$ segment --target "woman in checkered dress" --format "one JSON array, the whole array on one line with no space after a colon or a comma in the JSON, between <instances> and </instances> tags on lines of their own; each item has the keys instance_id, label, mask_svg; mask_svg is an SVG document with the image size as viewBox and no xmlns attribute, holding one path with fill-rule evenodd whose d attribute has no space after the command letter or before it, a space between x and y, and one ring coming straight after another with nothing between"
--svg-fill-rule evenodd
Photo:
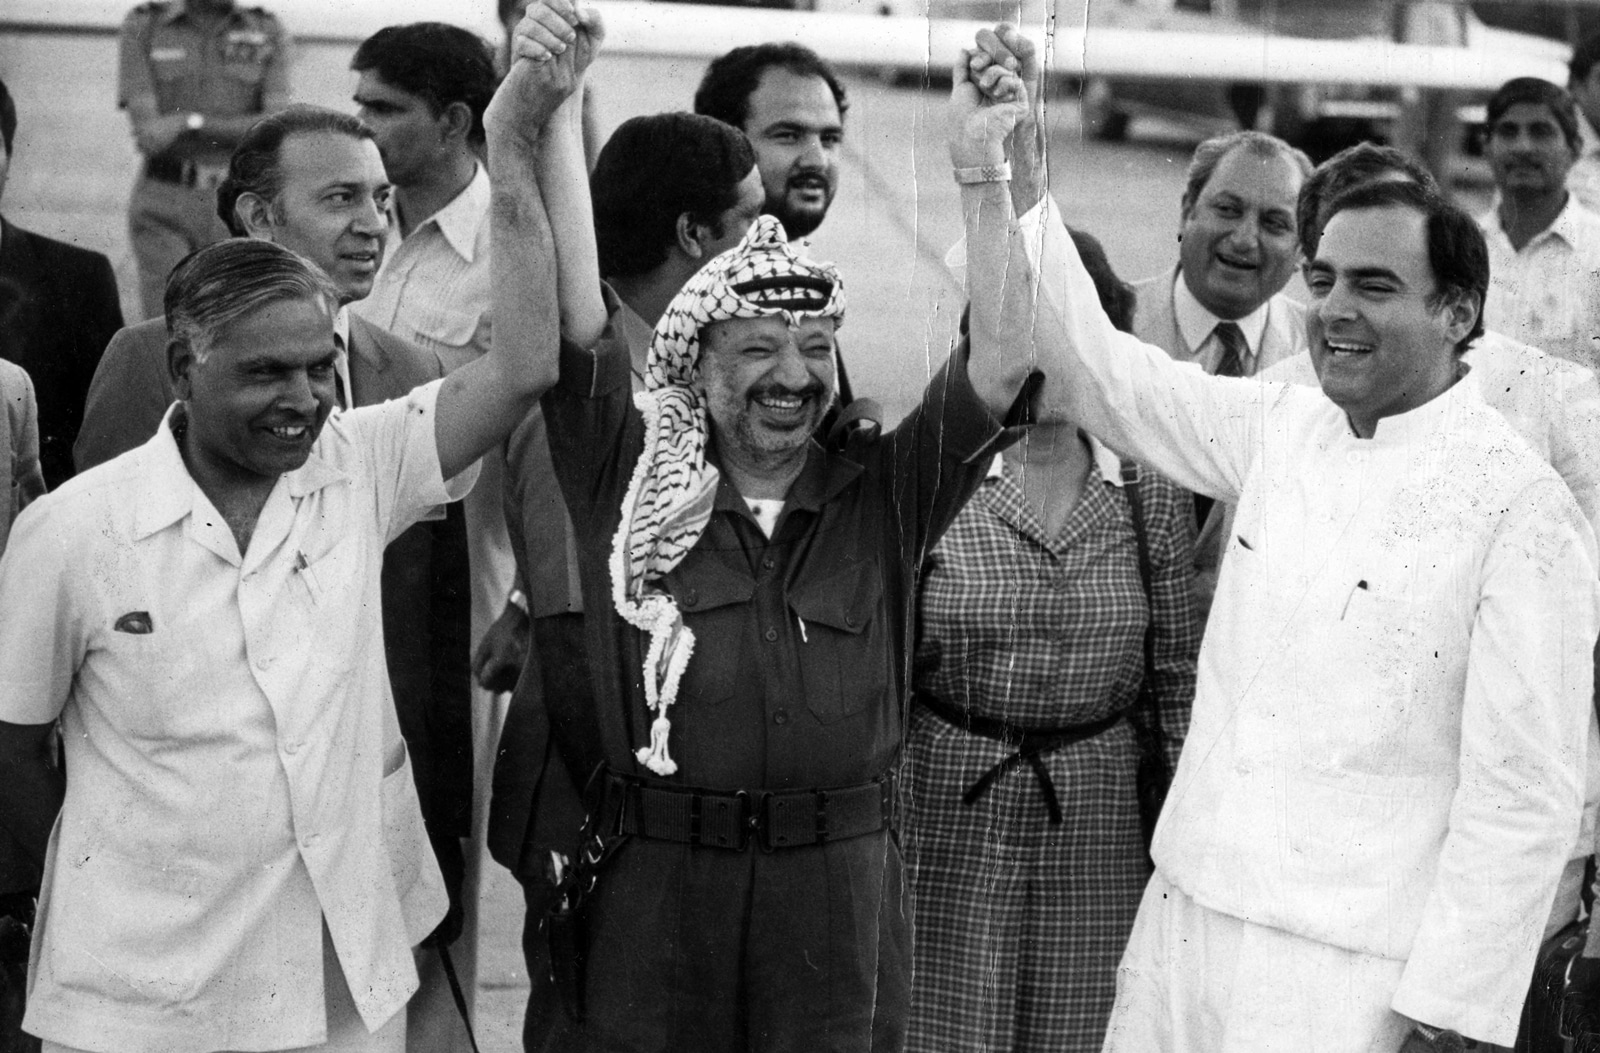
<instances>
[{"instance_id":1,"label":"woman in checkered dress","mask_svg":"<svg viewBox=\"0 0 1600 1053\"><path fill-rule=\"evenodd\" d=\"M1115 972L1149 872L1134 781L1139 750L1124 712L1136 702L1145 673L1145 630L1153 620L1151 692L1174 766L1193 698L1200 628L1192 598L1193 501L1173 483L1146 471L1137 482L1151 564L1150 602L1142 583L1132 509L1117 457L1070 426L1036 426L1026 440L997 458L991 474L928 558L924 571L907 768L911 792L908 832L915 908L913 991L909 1051L1099 1051L1114 995ZM1089 736L1019 762L1016 747L991 736L1000 731L1050 730ZM1091 267L1113 320L1131 317L1131 291L1117 281L1094 244L1104 275Z\"/></svg>"}]
</instances>

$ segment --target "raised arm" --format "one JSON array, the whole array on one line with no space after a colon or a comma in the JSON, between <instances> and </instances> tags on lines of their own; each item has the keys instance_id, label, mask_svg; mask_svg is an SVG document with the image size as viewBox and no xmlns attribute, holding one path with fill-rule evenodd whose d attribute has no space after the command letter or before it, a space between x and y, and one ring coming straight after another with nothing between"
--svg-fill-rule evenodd
<instances>
[{"instance_id":1,"label":"raised arm","mask_svg":"<svg viewBox=\"0 0 1600 1053\"><path fill-rule=\"evenodd\" d=\"M968 298L971 305L971 353L967 367L973 388L994 415L1005 415L1034 365L1030 344L1005 340L1001 319L1015 310L1027 310L1031 299L1029 275L1008 268L1008 256L1019 248L1022 238L1015 224L1007 179L999 178L1005 165L1006 141L1027 110L1027 93L1013 69L998 63L974 71L972 51L962 51L952 70L953 83L948 115L949 148L960 191L968 254Z\"/></svg>"},{"instance_id":2,"label":"raised arm","mask_svg":"<svg viewBox=\"0 0 1600 1053\"><path fill-rule=\"evenodd\" d=\"M448 375L438 396L435 430L441 469L446 479L460 472L509 433L558 378L559 321L556 291L557 262L550 221L537 176L540 153L550 145L552 118L565 100L575 92L601 41L598 19L591 18L574 25L574 45L546 63L517 58L485 114L491 193L492 299L496 326L490 352Z\"/></svg>"},{"instance_id":3,"label":"raised arm","mask_svg":"<svg viewBox=\"0 0 1600 1053\"><path fill-rule=\"evenodd\" d=\"M1025 176L1012 191L1019 204L1039 200L1029 212L1007 224L980 222L966 224L973 362L998 354L1029 362L1046 376L1037 406L1042 419L1076 423L1118 451L1152 467L1189 489L1234 502L1259 443L1266 405L1285 390L1251 381L1210 377L1192 366L1175 363L1165 352L1114 329L1061 218L1059 206L1046 194L1044 140L1036 124L1022 121L1008 143L1015 169ZM1013 26L980 33L974 67L1031 70L1032 45Z\"/></svg>"},{"instance_id":4,"label":"raised arm","mask_svg":"<svg viewBox=\"0 0 1600 1053\"><path fill-rule=\"evenodd\" d=\"M588 348L598 340L608 320L601 292L598 254L594 233L584 136L585 90L581 84L552 117L544 149L539 152L536 175L551 224L558 269L556 285L558 293L562 337L579 346ZM579 10L567 0L540 0L531 4L513 36L513 55L544 63L556 55L555 46L575 47ZM601 33L600 23L591 20L585 23L591 35Z\"/></svg>"}]
</instances>

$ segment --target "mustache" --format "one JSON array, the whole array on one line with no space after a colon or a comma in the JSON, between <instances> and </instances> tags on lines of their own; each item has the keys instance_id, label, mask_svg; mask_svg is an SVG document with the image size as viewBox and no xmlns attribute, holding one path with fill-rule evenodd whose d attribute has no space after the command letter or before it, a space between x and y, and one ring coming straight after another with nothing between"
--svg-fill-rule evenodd
<instances>
[{"instance_id":1,"label":"mustache","mask_svg":"<svg viewBox=\"0 0 1600 1053\"><path fill-rule=\"evenodd\" d=\"M750 390L750 399L770 398L809 398L822 399L832 394L819 382L814 382L797 388L775 384L761 385Z\"/></svg>"},{"instance_id":2,"label":"mustache","mask_svg":"<svg viewBox=\"0 0 1600 1053\"><path fill-rule=\"evenodd\" d=\"M786 185L791 186L801 183L817 182L831 187L834 183L825 169L807 169L794 172L787 177Z\"/></svg>"}]
</instances>

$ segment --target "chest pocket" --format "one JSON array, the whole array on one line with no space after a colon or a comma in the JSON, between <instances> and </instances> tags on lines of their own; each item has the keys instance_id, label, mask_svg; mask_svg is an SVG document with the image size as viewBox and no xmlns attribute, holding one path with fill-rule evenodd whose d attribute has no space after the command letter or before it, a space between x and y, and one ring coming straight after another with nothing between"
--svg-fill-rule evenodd
<instances>
[{"instance_id":1,"label":"chest pocket","mask_svg":"<svg viewBox=\"0 0 1600 1053\"><path fill-rule=\"evenodd\" d=\"M416 325L418 335L422 342L432 345L447 357L450 368L456 368L475 355L474 341L482 321L482 312L464 311L440 307L424 312L418 319Z\"/></svg>"},{"instance_id":2,"label":"chest pocket","mask_svg":"<svg viewBox=\"0 0 1600 1053\"><path fill-rule=\"evenodd\" d=\"M788 593L788 604L805 629L805 638L797 650L807 708L824 724L831 724L858 713L884 696L888 683L889 650L886 621L881 612L882 582L878 567L863 561L841 566L826 575L798 580Z\"/></svg>"},{"instance_id":3,"label":"chest pocket","mask_svg":"<svg viewBox=\"0 0 1600 1053\"><path fill-rule=\"evenodd\" d=\"M273 44L265 32L243 30L229 32L220 43L223 67L227 74L236 80L251 84L260 83L273 54Z\"/></svg>"},{"instance_id":4,"label":"chest pocket","mask_svg":"<svg viewBox=\"0 0 1600 1053\"><path fill-rule=\"evenodd\" d=\"M181 38L164 38L160 33L151 39L148 51L150 73L157 84L163 87L173 87L186 78L194 75L199 65L198 56L194 55L188 43Z\"/></svg>"},{"instance_id":5,"label":"chest pocket","mask_svg":"<svg viewBox=\"0 0 1600 1053\"><path fill-rule=\"evenodd\" d=\"M755 593L755 582L748 576L718 561L691 553L684 563L666 576L665 583L677 603L687 626L695 632L696 644L680 686L679 703L719 705L735 695L739 685L740 646L748 616L748 605Z\"/></svg>"}]
</instances>

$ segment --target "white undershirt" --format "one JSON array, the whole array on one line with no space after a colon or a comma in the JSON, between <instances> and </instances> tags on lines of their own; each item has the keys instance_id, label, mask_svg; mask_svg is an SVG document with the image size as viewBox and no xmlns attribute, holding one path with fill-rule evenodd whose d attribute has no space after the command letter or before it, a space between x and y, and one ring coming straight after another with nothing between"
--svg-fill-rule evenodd
<instances>
[{"instance_id":1,"label":"white undershirt","mask_svg":"<svg viewBox=\"0 0 1600 1053\"><path fill-rule=\"evenodd\" d=\"M766 536L771 538L784 503L782 499L759 499L745 498L745 502Z\"/></svg>"}]
</instances>

